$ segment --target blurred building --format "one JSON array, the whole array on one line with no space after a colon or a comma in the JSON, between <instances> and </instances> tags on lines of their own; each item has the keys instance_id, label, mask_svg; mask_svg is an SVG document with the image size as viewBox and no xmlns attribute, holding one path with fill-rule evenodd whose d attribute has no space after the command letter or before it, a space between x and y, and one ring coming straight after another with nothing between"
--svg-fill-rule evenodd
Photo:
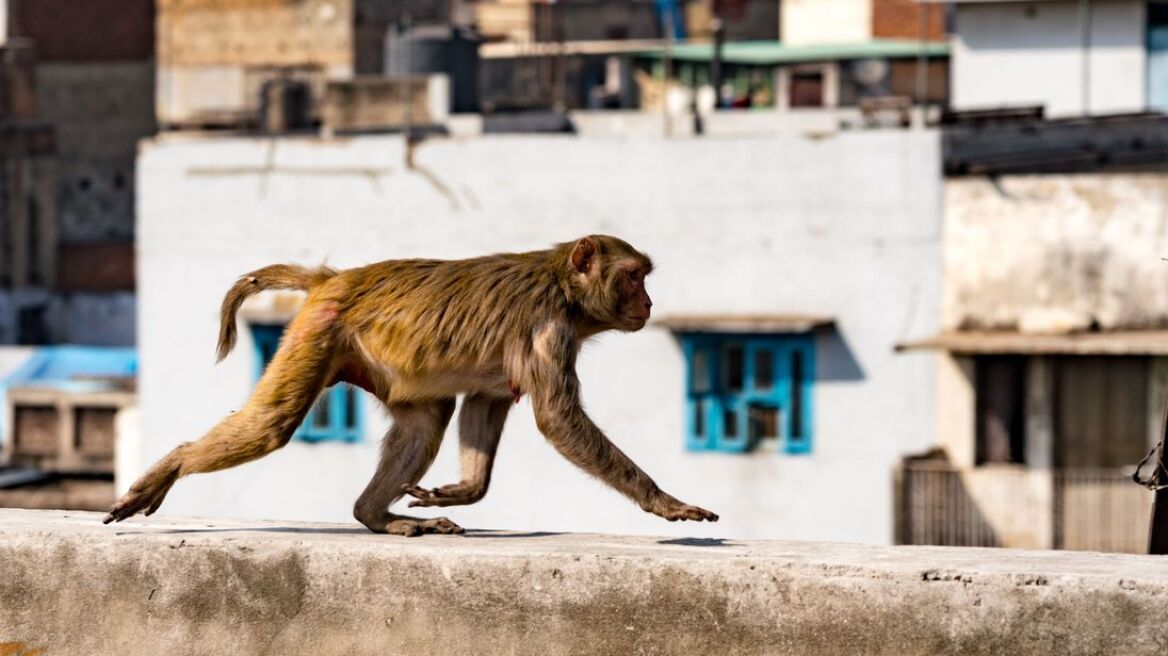
<instances>
[{"instance_id":1,"label":"blurred building","mask_svg":"<svg viewBox=\"0 0 1168 656\"><path fill-rule=\"evenodd\" d=\"M1141 552L1145 549L1152 494L1131 482L1133 468L1159 439L1168 384L1168 292L1160 265L1168 234L1164 227L1166 173L1003 175L993 180L978 176L947 179L945 198L945 291L940 334L910 347L938 349L946 354L938 378L938 436L949 462L906 463L906 510L906 541Z\"/></svg>"},{"instance_id":2,"label":"blurred building","mask_svg":"<svg viewBox=\"0 0 1168 656\"><path fill-rule=\"evenodd\" d=\"M134 385L137 366L136 351L127 348L52 346L48 347L0 347L0 398L4 399L0 423L0 507L46 508L104 510L113 502L116 452L136 438Z\"/></svg>"},{"instance_id":3,"label":"blurred building","mask_svg":"<svg viewBox=\"0 0 1168 656\"><path fill-rule=\"evenodd\" d=\"M722 16L727 37L732 40L773 40L779 38L779 2L775 0L624 0L566 0L554 2L543 0L482 0L474 4L474 22L486 41L492 43L530 44L537 42L606 41L630 41L674 38L679 39L712 39L715 17Z\"/></svg>"},{"instance_id":4,"label":"blurred building","mask_svg":"<svg viewBox=\"0 0 1168 656\"><path fill-rule=\"evenodd\" d=\"M938 374L938 457L905 461L900 486L899 539L905 542L1142 552L1146 547L1151 494L1131 482L1133 468L1160 439L1168 382L1168 290L1161 284L1168 212L1168 117L1156 112L1132 113L1149 106L1154 93L1156 3L1050 2L959 3L954 40L954 104L943 133L945 269L940 333L904 348L936 350L944 354Z\"/></svg>"},{"instance_id":5,"label":"blurred building","mask_svg":"<svg viewBox=\"0 0 1168 656\"><path fill-rule=\"evenodd\" d=\"M1168 4L1141 0L1053 0L1036 2L1020 1L989 2L955 1L953 52L953 106L962 110L1028 105L1042 106L1051 117L1145 111L1168 108Z\"/></svg>"},{"instance_id":6,"label":"blurred building","mask_svg":"<svg viewBox=\"0 0 1168 656\"><path fill-rule=\"evenodd\" d=\"M835 45L868 41L874 39L912 39L924 41L942 41L947 37L946 11L943 6L915 0L783 0L781 4L781 42L790 45Z\"/></svg>"},{"instance_id":7,"label":"blurred building","mask_svg":"<svg viewBox=\"0 0 1168 656\"><path fill-rule=\"evenodd\" d=\"M131 344L134 339L134 259L133 255L136 141L154 132L154 9L152 0L96 0L78 3L61 0L9 0L3 4L5 65L4 95L17 103L5 108L7 129L25 135L7 169L3 224L5 258L0 261L0 343L50 343Z\"/></svg>"},{"instance_id":8,"label":"blurred building","mask_svg":"<svg viewBox=\"0 0 1168 656\"><path fill-rule=\"evenodd\" d=\"M306 128L320 123L328 92L344 95L368 94L373 80L355 82L353 78L382 77L386 72L387 40L411 26L458 26L465 11L461 0L280 0L244 0L236 2L217 0L161 0L158 4L158 120L165 127L256 127L264 113L279 114L294 127ZM401 88L383 79L380 100L402 94ZM403 64L398 73L422 72ZM425 111L425 85L417 95ZM434 45L432 37L417 48Z\"/></svg>"},{"instance_id":9,"label":"blurred building","mask_svg":"<svg viewBox=\"0 0 1168 656\"><path fill-rule=\"evenodd\" d=\"M788 45L779 41L728 43L722 48L720 57L722 105L729 108L772 109L782 111L850 110L855 115L867 105L909 109L915 104L946 106L948 98L948 44L942 41L924 42L901 39L876 39L858 43L803 45ZM643 64L637 72L643 108L660 108L665 99L659 91L667 62L677 84L696 89L710 84L714 46L698 43L658 49L638 57Z\"/></svg>"},{"instance_id":10,"label":"blurred building","mask_svg":"<svg viewBox=\"0 0 1168 656\"><path fill-rule=\"evenodd\" d=\"M658 110L672 106L687 107L694 102L688 95L707 87L717 87L713 101L718 107L833 112L841 119L856 122L856 116L879 110L898 110L908 122L913 105L947 106L949 88L946 7L907 0L790 1L782 3L774 37L754 36L736 42L728 29L724 47L711 40L669 44L639 54L636 76L642 108ZM720 14L731 17L749 15L749 6L725 3Z\"/></svg>"},{"instance_id":11,"label":"blurred building","mask_svg":"<svg viewBox=\"0 0 1168 656\"><path fill-rule=\"evenodd\" d=\"M585 347L579 363L587 409L614 440L673 494L721 513L718 525L670 524L645 513L564 461L538 433L527 400L512 408L489 494L482 502L445 513L469 527L847 540L886 543L892 539L891 471L902 456L930 445L934 436L934 356L896 354L894 345L939 331L941 185L938 135L931 131L885 130L841 132L819 140L767 129L731 113L704 139L667 139L630 121L623 133L432 138L416 146L411 167L402 167L407 144L400 135L366 135L337 140L313 137L179 134L161 136L142 148L139 239L142 444L123 464L132 477L181 441L194 440L246 400L300 298L295 293L258 296L241 311L241 343L225 362L214 364L218 304L237 275L273 262L322 263L345 267L401 257L465 257L495 252L542 248L592 232L618 233L652 255L658 270L648 282L658 320L638 334L606 334ZM162 513L351 521L351 506L373 472L387 420L377 399L339 385L323 395L291 442L272 456L232 470L181 480L162 508ZM449 436L425 485L457 478L457 440ZM746 121L751 139L732 137L736 120Z\"/></svg>"}]
</instances>

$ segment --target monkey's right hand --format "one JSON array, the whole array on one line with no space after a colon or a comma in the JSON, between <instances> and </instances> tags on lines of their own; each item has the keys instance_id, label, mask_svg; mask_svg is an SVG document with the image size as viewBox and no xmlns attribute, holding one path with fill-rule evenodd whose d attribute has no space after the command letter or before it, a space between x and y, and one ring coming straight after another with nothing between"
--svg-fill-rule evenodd
<instances>
[{"instance_id":1,"label":"monkey's right hand","mask_svg":"<svg viewBox=\"0 0 1168 656\"><path fill-rule=\"evenodd\" d=\"M669 496L667 499L657 504L652 508L646 509L650 512L666 519L671 522L680 520L685 521L704 521L715 522L719 519L718 515L702 508L684 503Z\"/></svg>"}]
</instances>

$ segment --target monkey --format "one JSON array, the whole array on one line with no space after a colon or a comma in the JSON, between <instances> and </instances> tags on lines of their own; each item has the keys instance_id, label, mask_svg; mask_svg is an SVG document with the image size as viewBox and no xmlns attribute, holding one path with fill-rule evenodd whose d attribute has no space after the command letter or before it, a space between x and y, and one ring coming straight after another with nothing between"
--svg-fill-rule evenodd
<instances>
[{"instance_id":1,"label":"monkey","mask_svg":"<svg viewBox=\"0 0 1168 656\"><path fill-rule=\"evenodd\" d=\"M384 403L391 419L374 476L354 504L353 516L372 532L408 536L430 533L462 533L463 529L447 518L424 519L390 513L389 507L408 494L411 507L444 507L477 503L487 493L497 448L509 410L524 394L529 397L538 429L564 458L626 496L645 511L669 520L718 521L716 513L682 502L666 493L598 428L582 408L576 358L584 341L606 330L636 332L650 320L652 303L644 283L654 267L649 257L615 236L591 235L547 249L458 260L413 259L391 260L346 270L278 264L243 275L230 289L222 302L217 357L222 361L236 343L236 315L245 298L268 289L304 290L307 295L245 406L221 421L198 441L182 443L150 467L114 505L103 523L121 521L140 512L153 515L179 477L229 468L265 456L286 444L323 389L340 381L358 386ZM460 394L463 398L458 422L461 480L428 490L417 485L434 460Z\"/></svg>"}]
</instances>

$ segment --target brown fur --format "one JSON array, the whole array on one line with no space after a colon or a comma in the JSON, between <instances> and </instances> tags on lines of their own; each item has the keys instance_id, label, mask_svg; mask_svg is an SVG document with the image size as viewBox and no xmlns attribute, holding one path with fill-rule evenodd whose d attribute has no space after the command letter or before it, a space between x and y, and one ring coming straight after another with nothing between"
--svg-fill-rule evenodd
<instances>
[{"instance_id":1,"label":"brown fur","mask_svg":"<svg viewBox=\"0 0 1168 656\"><path fill-rule=\"evenodd\" d=\"M410 506L445 506L475 503L486 493L498 441L511 402L528 392L540 430L564 457L634 500L642 509L670 520L718 520L716 515L668 496L593 424L581 407L575 361L582 341L604 330L638 331L647 321L651 304L642 280L653 269L649 259L619 238L595 235L546 250L458 260L394 260L343 271L276 265L242 276L224 299L218 354L223 358L235 342L235 313L246 296L262 289L304 289L309 295L244 409L222 421L198 442L180 445L143 475L109 513L106 522L155 511L177 478L191 473L215 471L254 460L284 445L323 388L340 381L356 384L385 402L393 418L377 472L355 505L354 516L373 531L412 535L427 532L461 532L447 519L425 520L389 514L388 507L405 493L417 498ZM432 462L459 393L465 395L460 418L462 481L428 491L416 485Z\"/></svg>"},{"instance_id":2,"label":"brown fur","mask_svg":"<svg viewBox=\"0 0 1168 656\"><path fill-rule=\"evenodd\" d=\"M278 289L291 290L307 290L336 275L337 271L328 267L309 268L297 265L278 264L265 267L241 276L227 293L221 306L220 319L220 330L217 351L217 361L221 361L230 353L237 339L236 316L243 302L249 297L261 291Z\"/></svg>"}]
</instances>

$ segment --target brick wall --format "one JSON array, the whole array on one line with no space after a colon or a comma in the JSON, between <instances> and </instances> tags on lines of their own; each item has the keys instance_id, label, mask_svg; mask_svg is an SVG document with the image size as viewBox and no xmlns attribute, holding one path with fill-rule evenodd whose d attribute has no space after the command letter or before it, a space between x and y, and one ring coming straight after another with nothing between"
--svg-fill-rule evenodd
<instances>
[{"instance_id":1,"label":"brick wall","mask_svg":"<svg viewBox=\"0 0 1168 656\"><path fill-rule=\"evenodd\" d=\"M877 38L902 38L917 39L921 38L921 12L925 13L925 23L924 38L933 41L946 39L945 18L945 6L938 4L922 4L915 0L872 0L872 37Z\"/></svg>"}]
</instances>

